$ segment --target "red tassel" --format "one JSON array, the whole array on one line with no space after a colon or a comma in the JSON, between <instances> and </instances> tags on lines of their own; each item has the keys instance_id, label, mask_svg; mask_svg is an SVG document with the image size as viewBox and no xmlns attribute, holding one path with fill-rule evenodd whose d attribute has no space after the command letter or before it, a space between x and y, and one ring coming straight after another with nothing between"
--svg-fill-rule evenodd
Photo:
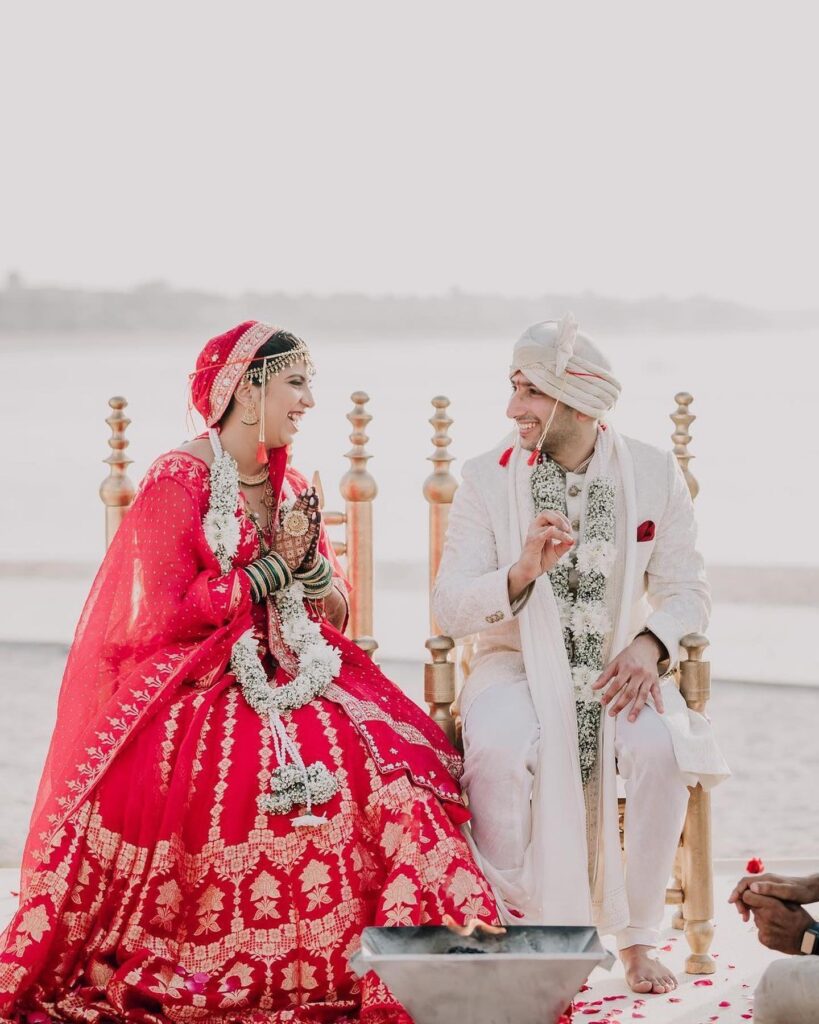
<instances>
[{"instance_id":1,"label":"red tassel","mask_svg":"<svg viewBox=\"0 0 819 1024\"><path fill-rule=\"evenodd\" d=\"M513 447L510 447L502 453L499 459L499 465L504 468L508 465L513 451Z\"/></svg>"},{"instance_id":2,"label":"red tassel","mask_svg":"<svg viewBox=\"0 0 819 1024\"><path fill-rule=\"evenodd\" d=\"M265 465L268 461L268 457L266 448L264 442L260 440L257 445L256 462L260 465Z\"/></svg>"},{"instance_id":3,"label":"red tassel","mask_svg":"<svg viewBox=\"0 0 819 1024\"><path fill-rule=\"evenodd\" d=\"M528 466L533 466L539 458L541 453L539 449L535 447L527 461Z\"/></svg>"}]
</instances>

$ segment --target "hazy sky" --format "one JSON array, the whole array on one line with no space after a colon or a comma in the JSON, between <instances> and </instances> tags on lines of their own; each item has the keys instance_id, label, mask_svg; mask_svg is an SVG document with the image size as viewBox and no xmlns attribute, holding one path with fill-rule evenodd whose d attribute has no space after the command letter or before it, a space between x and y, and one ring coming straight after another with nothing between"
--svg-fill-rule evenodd
<instances>
[{"instance_id":1,"label":"hazy sky","mask_svg":"<svg viewBox=\"0 0 819 1024\"><path fill-rule=\"evenodd\" d=\"M224 3L17 0L0 7L0 80L4 151L0 165L0 273L17 268L30 281L125 287L150 278L232 292L248 289L438 293L451 287L516 294L591 289L617 297L705 292L765 307L816 307L819 165L815 7L810 3L686 2L461 3L451 0Z\"/></svg>"}]
</instances>

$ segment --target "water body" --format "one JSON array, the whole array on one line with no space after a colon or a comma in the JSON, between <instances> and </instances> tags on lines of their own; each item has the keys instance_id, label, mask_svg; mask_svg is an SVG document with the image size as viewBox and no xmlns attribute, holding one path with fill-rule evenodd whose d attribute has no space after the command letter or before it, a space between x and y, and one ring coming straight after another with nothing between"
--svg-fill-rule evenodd
<instances>
[{"instance_id":1,"label":"water body","mask_svg":"<svg viewBox=\"0 0 819 1024\"><path fill-rule=\"evenodd\" d=\"M819 332L808 332L613 336L599 339L624 386L620 405L610 419L620 431L669 448L674 393L686 389L694 395L693 470L702 487L697 503L702 551L712 564L819 566L819 531L815 531L817 438L814 422L815 384L819 367ZM187 417L187 377L204 338L135 333L116 336L63 335L0 339L0 356L6 393L0 407L0 428L4 442L0 465L5 485L0 493L0 560L96 561L103 550L103 515L96 489L105 474L107 398L116 393L128 397L133 480L138 481L156 455L192 435ZM293 462L308 474L320 469L330 506L339 505L337 482L347 468L349 395L360 388L369 393L371 470L380 488L375 513L375 554L383 562L422 562L426 556L426 506L420 489L430 469L432 396L445 393L451 400L453 469L457 475L463 460L494 445L506 432L507 371L512 339L357 339L338 336L310 339L318 367L315 388L317 407L305 418Z\"/></svg>"}]
</instances>

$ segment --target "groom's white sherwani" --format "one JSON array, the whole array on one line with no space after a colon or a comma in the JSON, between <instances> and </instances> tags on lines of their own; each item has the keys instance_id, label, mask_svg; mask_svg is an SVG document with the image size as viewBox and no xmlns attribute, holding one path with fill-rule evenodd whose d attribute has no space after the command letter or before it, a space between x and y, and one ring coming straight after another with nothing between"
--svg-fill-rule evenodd
<instances>
[{"instance_id":1,"label":"groom's white sherwani","mask_svg":"<svg viewBox=\"0 0 819 1024\"><path fill-rule=\"evenodd\" d=\"M620 946L655 942L668 877L687 800L687 785L711 786L729 774L704 717L688 710L671 677L663 681L664 716L648 705L635 723L627 723L627 709L615 719L606 715L600 749L601 773L599 789L587 805L580 780L573 688L557 610L548 576L541 576L513 610L507 592L508 570L519 557L527 526L534 516L527 453L516 446L506 465L501 465L502 446L466 463L451 512L446 544L434 592L434 614L443 631L457 638L475 636L475 650L460 702L466 758L465 786L473 814L473 831L481 864L511 914L510 920L544 923L596 923L602 930L618 932ZM613 625L605 658L612 659L646 626L663 642L675 666L682 636L707 627L710 605L689 492L673 454L620 436L610 427L601 433L587 474L566 474L567 508L576 538L582 535L584 498L590 480L605 474L616 482L616 560L606 594ZM616 767L626 781L628 872L624 875L618 833ZM637 541L640 524L654 524L640 533L653 539Z\"/></svg>"}]
</instances>

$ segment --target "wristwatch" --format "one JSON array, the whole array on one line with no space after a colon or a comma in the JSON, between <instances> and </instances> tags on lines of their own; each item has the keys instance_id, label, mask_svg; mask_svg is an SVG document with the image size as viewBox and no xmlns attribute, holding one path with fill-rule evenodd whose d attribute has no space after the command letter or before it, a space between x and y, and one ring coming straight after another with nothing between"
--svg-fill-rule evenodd
<instances>
[{"instance_id":1,"label":"wristwatch","mask_svg":"<svg viewBox=\"0 0 819 1024\"><path fill-rule=\"evenodd\" d=\"M819 955L819 922L814 922L807 927L803 935L801 946L801 953L805 955Z\"/></svg>"}]
</instances>

